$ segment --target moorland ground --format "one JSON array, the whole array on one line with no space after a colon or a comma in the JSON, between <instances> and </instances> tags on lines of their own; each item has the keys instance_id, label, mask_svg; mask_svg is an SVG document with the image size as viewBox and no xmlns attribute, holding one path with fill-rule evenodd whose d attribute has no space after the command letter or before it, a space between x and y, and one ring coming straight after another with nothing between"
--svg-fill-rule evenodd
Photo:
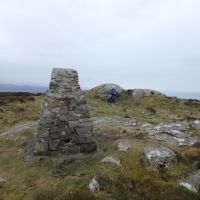
<instances>
[{"instance_id":1,"label":"moorland ground","mask_svg":"<svg viewBox=\"0 0 200 200\"><path fill-rule=\"evenodd\" d=\"M6 178L6 184L0 188L0 200L20 200L24 199L37 200L41 200L90 199L108 199L125 200L138 199L187 200L192 199L196 200L200 198L200 193L196 194L191 192L180 186L177 181L187 176L193 171L200 168L200 147L199 143L192 147L181 147L165 145L174 150L178 158L178 163L162 170L149 167L148 163L143 154L143 148L148 145L159 145L160 142L150 139L144 129L138 125L128 127L122 124L103 124L101 125L94 125L95 136L98 144L102 151L83 160L68 164L56 165L49 161L45 160L35 163L27 163L23 161L23 152L25 147L32 136L37 130L36 126L16 133L10 134L4 136L0 135L0 176ZM130 96L125 93L120 96L115 103L111 104L104 100L94 93L87 91L85 95L92 117L117 116L134 119L138 122L156 124L163 122L176 122L200 117L200 102L193 100L182 100L174 97L156 96L145 97L135 100ZM4 94L0 101L0 133L19 123L38 120L41 112L43 100L43 96L24 95L21 97L17 97L13 94L6 98ZM128 152L119 152L116 147L116 139L126 139L131 143L132 147ZM91 193L87 187L90 181L95 175L98 179L101 187L99 192L95 193ZM120 166L107 163L101 163L100 160L108 155L116 156L122 161ZM193 134L200 138L200 133L193 130Z\"/></svg>"}]
</instances>

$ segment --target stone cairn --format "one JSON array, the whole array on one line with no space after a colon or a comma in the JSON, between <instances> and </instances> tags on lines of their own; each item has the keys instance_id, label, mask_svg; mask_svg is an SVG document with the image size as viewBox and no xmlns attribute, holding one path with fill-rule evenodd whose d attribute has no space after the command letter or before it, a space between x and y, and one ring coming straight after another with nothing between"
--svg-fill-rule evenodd
<instances>
[{"instance_id":1,"label":"stone cairn","mask_svg":"<svg viewBox=\"0 0 200 200\"><path fill-rule=\"evenodd\" d=\"M92 122L89 111L87 107L84 95L80 88L78 81L78 75L76 71L71 69L54 68L52 72L50 84L44 102L41 119L39 121L38 128L38 132L34 146L33 151L34 155L49 155L60 153L66 154L68 155L80 153L88 153L96 151L97 147L95 141L93 137L93 127Z\"/></svg>"}]
</instances>

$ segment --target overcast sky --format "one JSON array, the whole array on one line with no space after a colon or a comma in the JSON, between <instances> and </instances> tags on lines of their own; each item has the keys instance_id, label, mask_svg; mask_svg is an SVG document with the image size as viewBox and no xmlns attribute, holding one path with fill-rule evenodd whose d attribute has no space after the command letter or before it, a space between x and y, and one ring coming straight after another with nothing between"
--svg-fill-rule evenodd
<instances>
[{"instance_id":1,"label":"overcast sky","mask_svg":"<svg viewBox=\"0 0 200 200\"><path fill-rule=\"evenodd\" d=\"M48 85L50 78L51 71L53 67L63 67L74 68L78 70L81 86L85 88L92 87L104 82L114 82L126 88L149 88L162 90L200 92L200 0L0 0L0 83L8 83L38 85Z\"/></svg>"}]
</instances>

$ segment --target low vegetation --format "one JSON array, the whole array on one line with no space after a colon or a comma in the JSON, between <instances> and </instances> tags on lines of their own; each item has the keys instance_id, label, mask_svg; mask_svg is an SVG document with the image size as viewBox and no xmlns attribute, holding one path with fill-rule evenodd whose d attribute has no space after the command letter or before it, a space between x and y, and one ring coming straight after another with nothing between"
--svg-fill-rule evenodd
<instances>
[{"instance_id":1,"label":"low vegetation","mask_svg":"<svg viewBox=\"0 0 200 200\"><path fill-rule=\"evenodd\" d=\"M56 165L49 161L41 160L37 163L25 163L23 160L23 150L29 140L36 131L36 127L24 131L20 133L7 136L0 136L0 176L6 178L6 185L0 189L0 200L84 200L130 200L134 199L139 200L156 200L160 199L165 200L196 200L200 199L200 193L196 194L190 192L178 185L177 181L185 177L194 170L200 168L200 144L190 148L171 147L178 156L178 164L165 169L156 169L149 167L147 160L143 156L143 149L146 144L160 144L148 138L141 127L136 126L130 129L126 127L120 126L114 127L107 125L95 127L96 137L99 146L102 152L81 161L68 164ZM126 94L121 95L115 104L111 104L106 102L91 92L86 92L85 94L92 116L106 116L119 115L125 117L130 117L139 121L151 123L168 122L187 119L185 118L198 118L200 115L200 106L198 102L193 103L183 100L161 96L149 97L145 97L139 100L135 100ZM0 114L4 121L1 120L0 125L1 131L17 123L32 120L37 120L41 111L43 96L34 96L34 101L26 99L24 102L17 101L13 102L9 102L1 106L2 111ZM125 138L129 140L133 147L126 153L117 151L116 147L115 140ZM100 160L107 155L119 156L122 164L119 166L107 163L101 163ZM87 187L93 176L97 177L101 187L99 192L95 193L91 193ZM200 133L195 133L198 137Z\"/></svg>"},{"instance_id":2,"label":"low vegetation","mask_svg":"<svg viewBox=\"0 0 200 200\"><path fill-rule=\"evenodd\" d=\"M143 122L154 123L156 124L162 122L169 122L187 119L190 118L200 118L199 114L200 112L200 101L196 100L189 100L179 99L175 97L157 96L147 96L140 99L133 99L132 96L125 92L120 96L115 104L110 104L102 100L99 96L94 93L90 92L86 92L85 94L93 116L98 116L117 115L126 117L130 117Z\"/></svg>"},{"instance_id":3,"label":"low vegetation","mask_svg":"<svg viewBox=\"0 0 200 200\"><path fill-rule=\"evenodd\" d=\"M0 131L2 131L8 129L9 127L14 125L20 122L30 121L39 119L39 115L41 111L43 99L42 94L38 93L39 94L35 94L20 92L16 93L6 92L8 93L3 92L5 93L0 93Z\"/></svg>"}]
</instances>

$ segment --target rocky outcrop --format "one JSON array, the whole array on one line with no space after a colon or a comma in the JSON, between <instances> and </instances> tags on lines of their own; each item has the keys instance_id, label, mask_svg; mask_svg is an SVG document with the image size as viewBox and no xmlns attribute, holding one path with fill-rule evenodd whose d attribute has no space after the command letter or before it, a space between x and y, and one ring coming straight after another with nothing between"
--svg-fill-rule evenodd
<instances>
[{"instance_id":1,"label":"rocky outcrop","mask_svg":"<svg viewBox=\"0 0 200 200\"><path fill-rule=\"evenodd\" d=\"M131 91L131 93L132 97L136 99L139 99L145 96L152 96L159 95L164 96L163 94L157 91L149 89L132 89L134 90L129 90L129 95Z\"/></svg>"},{"instance_id":2,"label":"rocky outcrop","mask_svg":"<svg viewBox=\"0 0 200 200\"><path fill-rule=\"evenodd\" d=\"M164 168L169 166L177 162L176 154L171 150L165 147L161 146L159 147L145 147L144 149L144 153L149 162L150 166L157 168Z\"/></svg>"},{"instance_id":3,"label":"rocky outcrop","mask_svg":"<svg viewBox=\"0 0 200 200\"><path fill-rule=\"evenodd\" d=\"M92 90L91 88L91 91L96 93L103 94L107 94L109 93L111 89L116 89L117 92L120 93L125 89L122 88L118 85L111 83L106 83L108 84L103 84L93 88Z\"/></svg>"},{"instance_id":4,"label":"rocky outcrop","mask_svg":"<svg viewBox=\"0 0 200 200\"><path fill-rule=\"evenodd\" d=\"M17 133L21 133L20 132L35 126L38 124L38 121L29 121L31 122L27 122L19 124L18 124L14 126L8 130L4 132L0 133L0 136L4 136L13 134Z\"/></svg>"},{"instance_id":5,"label":"rocky outcrop","mask_svg":"<svg viewBox=\"0 0 200 200\"><path fill-rule=\"evenodd\" d=\"M185 180L180 182L179 184L189 190L193 192L197 193L200 185L200 170L195 171L193 174L192 174Z\"/></svg>"},{"instance_id":6,"label":"rocky outcrop","mask_svg":"<svg viewBox=\"0 0 200 200\"><path fill-rule=\"evenodd\" d=\"M92 119L94 124L97 125L107 125L105 124L113 125L117 125L115 124L126 126L136 126L137 123L136 120L135 120L131 118L127 118L119 116L105 116L101 117L93 117Z\"/></svg>"},{"instance_id":7,"label":"rocky outcrop","mask_svg":"<svg viewBox=\"0 0 200 200\"><path fill-rule=\"evenodd\" d=\"M97 147L93 137L93 125L91 120L89 111L83 94L78 83L78 75L76 71L72 69L68 69L54 68L52 73L51 80L46 96L44 100L44 104L41 118L40 118L38 126L38 133L36 138L31 141L26 149L25 156L26 160L31 160L31 153L35 155L53 155L57 153L61 153L67 155L79 153L87 153L95 151Z\"/></svg>"},{"instance_id":8,"label":"rocky outcrop","mask_svg":"<svg viewBox=\"0 0 200 200\"><path fill-rule=\"evenodd\" d=\"M197 142L197 138L191 135L193 134L189 133L189 126L188 122L179 122L177 123L170 123L166 124L162 123L158 125L153 125L147 124L142 126L146 129L146 130L151 138L162 141L168 144L176 145L181 146L191 146L193 145Z\"/></svg>"}]
</instances>

